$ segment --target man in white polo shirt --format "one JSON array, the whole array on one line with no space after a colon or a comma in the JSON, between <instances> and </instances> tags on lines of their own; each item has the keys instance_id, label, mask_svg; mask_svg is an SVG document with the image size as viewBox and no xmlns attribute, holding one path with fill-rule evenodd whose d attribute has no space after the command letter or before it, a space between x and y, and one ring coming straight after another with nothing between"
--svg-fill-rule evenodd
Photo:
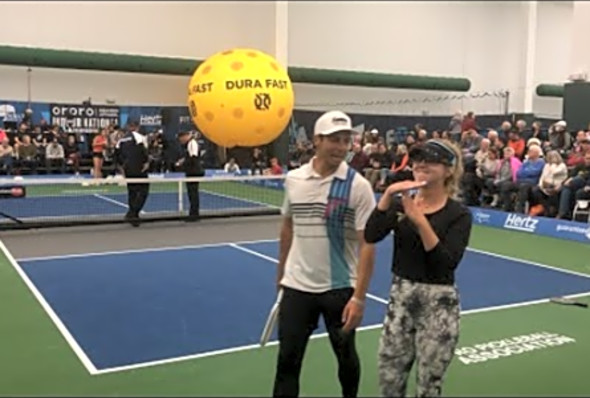
<instances>
[{"instance_id":1,"label":"man in white polo shirt","mask_svg":"<svg viewBox=\"0 0 590 398\"><path fill-rule=\"evenodd\" d=\"M284 217L280 237L280 250L277 282L283 293L278 319L279 353L273 392L273 397L295 397L299 395L299 381L303 358L310 335L318 326L319 316L323 316L332 346L338 361L338 374L344 397L357 397L360 376L360 366L355 344L355 330L362 320L366 293L373 270L374 258L374 246L365 242L363 233L367 219L376 206L374 194L368 181L349 167L344 160L351 144L352 126L349 116L339 111L332 111L324 114L316 121L314 131L315 156L306 164L288 173L285 182L285 201L282 211Z\"/></svg>"}]
</instances>

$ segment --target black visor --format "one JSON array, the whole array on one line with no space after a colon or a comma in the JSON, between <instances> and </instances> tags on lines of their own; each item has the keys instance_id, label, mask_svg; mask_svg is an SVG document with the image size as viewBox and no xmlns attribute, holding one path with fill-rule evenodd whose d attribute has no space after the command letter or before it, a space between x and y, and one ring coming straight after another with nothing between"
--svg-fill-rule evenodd
<instances>
[{"instance_id":1,"label":"black visor","mask_svg":"<svg viewBox=\"0 0 590 398\"><path fill-rule=\"evenodd\" d=\"M443 164L449 166L453 166L456 161L456 156L453 150L449 148L444 144L434 140L430 140L425 143L416 145L409 151L409 157L411 162L421 162L439 164Z\"/></svg>"}]
</instances>

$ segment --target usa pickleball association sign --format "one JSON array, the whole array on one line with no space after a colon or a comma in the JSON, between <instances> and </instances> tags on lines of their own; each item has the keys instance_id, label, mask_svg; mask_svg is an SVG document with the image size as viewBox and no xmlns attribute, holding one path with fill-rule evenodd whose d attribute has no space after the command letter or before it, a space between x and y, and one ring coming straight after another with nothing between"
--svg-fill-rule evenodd
<instances>
[{"instance_id":1,"label":"usa pickleball association sign","mask_svg":"<svg viewBox=\"0 0 590 398\"><path fill-rule=\"evenodd\" d=\"M68 104L50 104L51 125L56 124L63 127L70 127L74 132L81 133L96 133L99 129L107 127L112 124L117 126L119 123L120 108L116 106L90 105Z\"/></svg>"}]
</instances>

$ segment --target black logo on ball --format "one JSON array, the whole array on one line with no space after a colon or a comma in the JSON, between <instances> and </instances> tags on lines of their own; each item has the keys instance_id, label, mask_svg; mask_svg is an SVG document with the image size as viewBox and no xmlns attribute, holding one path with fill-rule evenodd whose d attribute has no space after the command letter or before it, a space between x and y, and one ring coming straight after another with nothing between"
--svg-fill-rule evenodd
<instances>
[{"instance_id":1,"label":"black logo on ball","mask_svg":"<svg viewBox=\"0 0 590 398\"><path fill-rule=\"evenodd\" d=\"M261 94L256 94L254 102L254 104L257 110L267 110L270 108L271 102L271 98L269 94L267 93L259 93Z\"/></svg>"},{"instance_id":2,"label":"black logo on ball","mask_svg":"<svg viewBox=\"0 0 590 398\"><path fill-rule=\"evenodd\" d=\"M192 102L191 100L190 105L190 111L193 118L196 118L197 116L197 110L196 105L193 100Z\"/></svg>"}]
</instances>

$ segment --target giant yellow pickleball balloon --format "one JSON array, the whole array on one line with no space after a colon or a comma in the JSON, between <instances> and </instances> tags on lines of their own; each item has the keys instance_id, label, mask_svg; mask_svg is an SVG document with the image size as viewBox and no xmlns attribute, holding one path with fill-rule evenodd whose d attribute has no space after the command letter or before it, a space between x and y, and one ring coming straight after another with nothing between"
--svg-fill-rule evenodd
<instances>
[{"instance_id":1,"label":"giant yellow pickleball balloon","mask_svg":"<svg viewBox=\"0 0 590 398\"><path fill-rule=\"evenodd\" d=\"M211 141L221 146L230 148L236 146L253 147L268 144L277 138L287 127L294 108L294 94L291 81L286 71L275 58L258 50L238 48L217 53L208 58L196 69L189 83L189 91L188 104L192 120L201 132Z\"/></svg>"}]
</instances>

